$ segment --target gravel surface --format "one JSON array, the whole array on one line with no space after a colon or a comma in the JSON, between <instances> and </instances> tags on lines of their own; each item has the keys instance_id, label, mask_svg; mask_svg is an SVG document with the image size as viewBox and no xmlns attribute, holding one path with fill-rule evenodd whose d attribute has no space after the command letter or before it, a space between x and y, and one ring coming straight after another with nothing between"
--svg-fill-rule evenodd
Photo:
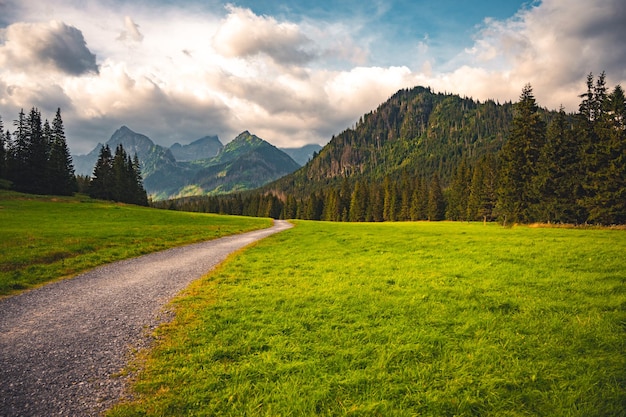
<instances>
[{"instance_id":1,"label":"gravel surface","mask_svg":"<svg viewBox=\"0 0 626 417\"><path fill-rule=\"evenodd\" d=\"M0 301L0 416L97 416L116 402L124 392L124 379L113 376L126 366L133 351L147 344L150 329L167 318L163 306L190 282L203 276L231 253L259 239L291 227L288 222L276 221L272 228L172 249L100 267L71 279L57 282Z\"/></svg>"}]
</instances>

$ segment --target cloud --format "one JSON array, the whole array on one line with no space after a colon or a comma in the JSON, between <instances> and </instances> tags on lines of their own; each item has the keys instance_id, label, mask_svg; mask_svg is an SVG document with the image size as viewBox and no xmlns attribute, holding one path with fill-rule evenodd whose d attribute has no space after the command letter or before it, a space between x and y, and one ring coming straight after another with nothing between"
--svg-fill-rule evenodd
<instances>
[{"instance_id":1,"label":"cloud","mask_svg":"<svg viewBox=\"0 0 626 417\"><path fill-rule=\"evenodd\" d=\"M621 47L626 36L626 4L621 0L600 0L585 2L574 0L544 0L537 5L521 10L513 18L502 21L487 19L476 34L474 46L466 51L465 55L470 58L467 62L446 76L453 86L459 86L464 82L470 82L461 88L483 98L517 99L522 87L530 82L541 105L556 109L563 103L569 111L577 110L578 94L583 91L585 76L590 72L597 74L606 70L608 80L615 84L626 81L626 48Z\"/></svg>"},{"instance_id":2,"label":"cloud","mask_svg":"<svg viewBox=\"0 0 626 417\"><path fill-rule=\"evenodd\" d=\"M130 16L126 16L124 21L125 25L125 30L122 31L118 37L117 40L124 42L143 42L144 36L139 30L139 26L134 22Z\"/></svg>"},{"instance_id":3,"label":"cloud","mask_svg":"<svg viewBox=\"0 0 626 417\"><path fill-rule=\"evenodd\" d=\"M88 73L98 73L98 68L96 62L96 57L87 47L85 40L81 31L74 27L58 21L51 21L47 23L15 23L0 31L0 66L7 67L22 71L31 72L41 70L55 70L70 75L76 76Z\"/></svg>"},{"instance_id":4,"label":"cloud","mask_svg":"<svg viewBox=\"0 0 626 417\"><path fill-rule=\"evenodd\" d=\"M239 8L232 6L227 6L229 13L215 35L212 44L216 51L226 57L250 57L261 54L271 57L276 63L288 65L298 64L303 65L316 57L315 51L311 49L312 44L311 40L305 36L297 25L293 23L280 23L272 17L255 15L251 10Z\"/></svg>"},{"instance_id":5,"label":"cloud","mask_svg":"<svg viewBox=\"0 0 626 417\"><path fill-rule=\"evenodd\" d=\"M169 6L147 7L145 2L124 2L114 10L109 2L87 2L85 8L77 8L68 0L57 0L51 16L66 23L14 23L0 31L0 112L6 122L23 107L37 106L44 110L62 108L68 141L74 153L84 153L106 140L122 123L153 138L158 144L185 143L207 134L217 134L224 143L246 129L279 146L296 146L314 142L323 144L401 89L418 85L429 86L436 91L456 93L480 99L517 100L523 86L530 81L540 105L556 109L562 103L569 110L576 111L587 73L606 70L608 85L626 84L626 49L621 46L626 36L626 15L623 0L545 0L531 3L508 20L487 19L475 29L473 44L447 63L435 58L441 45L423 36L404 39L392 38L374 19L342 14L336 19L325 13L322 18L288 14L291 19L260 15L248 9L230 6L225 9ZM18 21L33 21L39 2L24 0L19 4L31 2L30 13L15 16ZM98 67L93 53L87 48L85 38L98 56Z\"/></svg>"}]
</instances>

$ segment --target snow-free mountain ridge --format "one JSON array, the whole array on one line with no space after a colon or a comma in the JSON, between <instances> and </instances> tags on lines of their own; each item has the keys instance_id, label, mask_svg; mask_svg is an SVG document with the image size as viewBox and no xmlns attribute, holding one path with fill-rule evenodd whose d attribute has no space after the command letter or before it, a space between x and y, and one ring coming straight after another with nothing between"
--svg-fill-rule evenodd
<instances>
[{"instance_id":1,"label":"snow-free mountain ridge","mask_svg":"<svg viewBox=\"0 0 626 417\"><path fill-rule=\"evenodd\" d=\"M262 139L247 131L243 132L225 146L220 142L217 136L206 136L185 145L177 143L168 148L156 144L147 136L133 131L126 126L121 126L106 143L114 153L116 147L121 144L129 155L137 154L141 164L145 188L152 199L156 200L193 195L205 195L220 194L256 188L292 172L301 167L289 155ZM85 155L74 155L73 160L76 173L82 175L91 175L103 145L99 143L92 151ZM313 149L307 159L314 153Z\"/></svg>"}]
</instances>

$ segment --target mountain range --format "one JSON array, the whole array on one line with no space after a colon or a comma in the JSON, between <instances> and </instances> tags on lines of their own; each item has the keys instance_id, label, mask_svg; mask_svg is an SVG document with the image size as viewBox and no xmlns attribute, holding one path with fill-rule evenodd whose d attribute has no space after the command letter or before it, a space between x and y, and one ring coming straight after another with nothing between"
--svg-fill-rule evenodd
<instances>
[{"instance_id":1,"label":"mountain range","mask_svg":"<svg viewBox=\"0 0 626 417\"><path fill-rule=\"evenodd\" d=\"M257 188L296 170L322 148L318 145L308 145L302 148L290 148L283 151L247 131L243 132L224 146L216 136L206 136L185 145L177 143L168 148L156 144L148 137L122 125L106 143L113 151L120 143L129 155L138 154L145 188L153 200L157 200L194 195L213 195ZM99 143L92 151L85 155L73 155L75 172L80 175L91 175L103 145Z\"/></svg>"}]
</instances>

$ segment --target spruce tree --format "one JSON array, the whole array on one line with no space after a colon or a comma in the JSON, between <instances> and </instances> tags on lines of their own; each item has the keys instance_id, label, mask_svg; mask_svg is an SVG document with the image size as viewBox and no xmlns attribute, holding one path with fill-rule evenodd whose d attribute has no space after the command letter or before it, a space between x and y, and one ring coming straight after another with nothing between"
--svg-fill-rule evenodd
<instances>
[{"instance_id":1,"label":"spruce tree","mask_svg":"<svg viewBox=\"0 0 626 417\"><path fill-rule=\"evenodd\" d=\"M7 149L8 145L5 141L4 127L1 116L0 117L0 179L6 178Z\"/></svg>"},{"instance_id":2,"label":"spruce tree","mask_svg":"<svg viewBox=\"0 0 626 417\"><path fill-rule=\"evenodd\" d=\"M572 125L563 108L561 108L548 127L546 137L546 142L538 162L538 171L536 179L536 187L539 193L540 199L537 213L540 221L562 223L579 223L584 221L586 217L584 210L577 202L583 193L581 185L583 178L581 174L580 149L573 132Z\"/></svg>"},{"instance_id":3,"label":"spruce tree","mask_svg":"<svg viewBox=\"0 0 626 417\"><path fill-rule=\"evenodd\" d=\"M366 217L366 208L367 196L365 186L361 182L357 181L353 190L351 198L349 217L349 221L354 222L361 222L365 221Z\"/></svg>"},{"instance_id":4,"label":"spruce tree","mask_svg":"<svg viewBox=\"0 0 626 417\"><path fill-rule=\"evenodd\" d=\"M493 154L489 153L479 160L474 169L468 198L467 215L468 220L474 220L491 221L495 218L494 211L497 200L497 190L498 184L497 175L498 171L497 160Z\"/></svg>"},{"instance_id":5,"label":"spruce tree","mask_svg":"<svg viewBox=\"0 0 626 417\"><path fill-rule=\"evenodd\" d=\"M436 172L432 177L429 189L428 200L428 221L437 221L444 220L446 210L445 201L439 180L439 176Z\"/></svg>"},{"instance_id":6,"label":"spruce tree","mask_svg":"<svg viewBox=\"0 0 626 417\"><path fill-rule=\"evenodd\" d=\"M25 151L22 177L18 178L15 184L18 190L30 193L43 194L47 193L47 185L46 170L49 153L49 146L48 139L44 135L40 111L33 107L26 118Z\"/></svg>"},{"instance_id":7,"label":"spruce tree","mask_svg":"<svg viewBox=\"0 0 626 417\"><path fill-rule=\"evenodd\" d=\"M584 133L588 134L585 149L583 154L587 175L584 184L585 194L581 201L582 205L589 211L589 221L605 225L626 223L626 127L624 121L626 117L626 107L623 89L619 85L607 96L602 73L594 88L594 104L596 109L593 119L584 124L588 128ZM583 122L587 121L581 113L583 117Z\"/></svg>"},{"instance_id":8,"label":"spruce tree","mask_svg":"<svg viewBox=\"0 0 626 417\"><path fill-rule=\"evenodd\" d=\"M7 176L14 184L18 189L21 180L24 176L26 171L27 139L26 117L23 109L21 109L16 120L13 121L14 128L13 135L13 139L7 153Z\"/></svg>"},{"instance_id":9,"label":"spruce tree","mask_svg":"<svg viewBox=\"0 0 626 417\"><path fill-rule=\"evenodd\" d=\"M472 174L466 159L464 157L456 168L449 190L449 196L446 214L446 218L450 220L464 220L467 218L468 198L470 191L471 176Z\"/></svg>"},{"instance_id":10,"label":"spruce tree","mask_svg":"<svg viewBox=\"0 0 626 417\"><path fill-rule=\"evenodd\" d=\"M513 222L531 222L534 218L534 210L538 201L538 193L534 186L535 182L534 178L537 174L537 164L545 138L546 131L545 124L538 112L538 109L530 83L523 88L519 101L516 106L516 113L512 122L508 140L504 145L501 151L501 181L499 191L499 209L505 218Z\"/></svg>"},{"instance_id":11,"label":"spruce tree","mask_svg":"<svg viewBox=\"0 0 626 417\"><path fill-rule=\"evenodd\" d=\"M132 161L133 189L133 195L134 195L132 203L137 205L148 206L148 202L147 193L143 185L143 179L141 173L141 166L137 154L135 154ZM242 215L243 205L240 194L237 194L236 201L238 203L237 214ZM271 217L278 218L281 212L276 213L275 211L270 210ZM276 204L274 208L278 207Z\"/></svg>"},{"instance_id":12,"label":"spruce tree","mask_svg":"<svg viewBox=\"0 0 626 417\"><path fill-rule=\"evenodd\" d=\"M66 141L60 107L58 108L49 134L50 140L50 152L48 164L49 185L51 194L64 195L71 195L78 190L72 159Z\"/></svg>"},{"instance_id":13,"label":"spruce tree","mask_svg":"<svg viewBox=\"0 0 626 417\"><path fill-rule=\"evenodd\" d=\"M89 189L89 195L93 198L105 200L113 200L113 192L112 192L114 183L113 166L113 158L110 147L107 144L101 147L98 159L95 165Z\"/></svg>"}]
</instances>

